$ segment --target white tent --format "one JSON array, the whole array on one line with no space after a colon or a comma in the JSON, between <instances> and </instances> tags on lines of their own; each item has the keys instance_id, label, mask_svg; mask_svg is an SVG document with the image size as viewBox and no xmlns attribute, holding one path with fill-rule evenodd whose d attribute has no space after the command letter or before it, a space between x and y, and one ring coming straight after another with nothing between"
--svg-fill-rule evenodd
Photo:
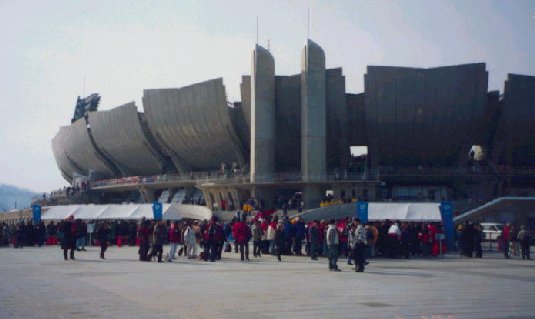
<instances>
[{"instance_id":1,"label":"white tent","mask_svg":"<svg viewBox=\"0 0 535 319\"><path fill-rule=\"evenodd\" d=\"M44 207L43 209L42 220L62 220L74 214L76 211L82 205L68 205L66 206L52 206Z\"/></svg>"},{"instance_id":2,"label":"white tent","mask_svg":"<svg viewBox=\"0 0 535 319\"><path fill-rule=\"evenodd\" d=\"M112 205L107 205L100 215L99 214L98 219L131 219L133 212L140 206L137 204L124 204L122 205L114 204Z\"/></svg>"},{"instance_id":3,"label":"white tent","mask_svg":"<svg viewBox=\"0 0 535 319\"><path fill-rule=\"evenodd\" d=\"M139 204L137 208L131 213L130 218L131 219L140 219L144 217L144 218L149 219L153 219L154 215L152 206L154 205L152 204ZM170 204L162 204L162 212L163 216L164 216L167 209L169 208Z\"/></svg>"},{"instance_id":4,"label":"white tent","mask_svg":"<svg viewBox=\"0 0 535 319\"><path fill-rule=\"evenodd\" d=\"M96 205L90 204L92 205L81 205L73 214L75 219L82 219L87 220L98 219L101 213L105 210L107 206L103 205Z\"/></svg>"},{"instance_id":5,"label":"white tent","mask_svg":"<svg viewBox=\"0 0 535 319\"><path fill-rule=\"evenodd\" d=\"M163 218L165 220L172 220L191 219L202 220L206 219L209 220L212 216L212 211L208 208L204 206L192 205L186 205L176 203L171 205L168 209L164 211Z\"/></svg>"},{"instance_id":6,"label":"white tent","mask_svg":"<svg viewBox=\"0 0 535 319\"><path fill-rule=\"evenodd\" d=\"M415 221L441 221L440 207L440 203L400 203L368 202L368 220L372 221L389 219L392 220ZM336 205L309 210L300 214L305 220L320 219L340 219L349 217L352 218L357 216L357 212L356 203L349 203L351 204Z\"/></svg>"},{"instance_id":7,"label":"white tent","mask_svg":"<svg viewBox=\"0 0 535 319\"><path fill-rule=\"evenodd\" d=\"M388 219L393 220L416 221L441 221L440 207L440 203L388 203L370 202L368 205L368 220L383 220Z\"/></svg>"}]
</instances>

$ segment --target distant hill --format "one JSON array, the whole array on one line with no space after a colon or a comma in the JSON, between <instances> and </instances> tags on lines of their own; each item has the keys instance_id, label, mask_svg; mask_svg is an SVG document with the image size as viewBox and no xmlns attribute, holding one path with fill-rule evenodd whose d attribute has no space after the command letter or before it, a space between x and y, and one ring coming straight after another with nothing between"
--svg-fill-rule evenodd
<instances>
[{"instance_id":1,"label":"distant hill","mask_svg":"<svg viewBox=\"0 0 535 319\"><path fill-rule=\"evenodd\" d=\"M32 199L41 194L33 192L29 190L20 188L12 185L0 184L0 211L6 211L10 210L15 209L15 201L18 209L25 208L29 208L31 205Z\"/></svg>"}]
</instances>

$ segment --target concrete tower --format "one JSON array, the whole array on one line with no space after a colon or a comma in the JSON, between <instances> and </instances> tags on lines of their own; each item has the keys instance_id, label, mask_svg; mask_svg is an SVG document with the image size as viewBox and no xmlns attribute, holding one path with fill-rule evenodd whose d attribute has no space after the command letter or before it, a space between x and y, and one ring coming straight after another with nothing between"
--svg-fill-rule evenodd
<instances>
[{"instance_id":1,"label":"concrete tower","mask_svg":"<svg viewBox=\"0 0 535 319\"><path fill-rule=\"evenodd\" d=\"M256 182L265 180L270 178L274 172L275 168L275 141L276 137L275 116L275 64L273 56L267 50L260 46L256 45L252 55L251 102L251 109L250 170L251 182Z\"/></svg>"},{"instance_id":2,"label":"concrete tower","mask_svg":"<svg viewBox=\"0 0 535 319\"><path fill-rule=\"evenodd\" d=\"M301 60L301 169L302 181L312 181L325 179L326 169L326 97L325 64L325 54L321 47L309 39L305 47L302 51ZM321 199L321 190L312 186L306 188L304 194L304 199L306 207L316 207Z\"/></svg>"}]
</instances>

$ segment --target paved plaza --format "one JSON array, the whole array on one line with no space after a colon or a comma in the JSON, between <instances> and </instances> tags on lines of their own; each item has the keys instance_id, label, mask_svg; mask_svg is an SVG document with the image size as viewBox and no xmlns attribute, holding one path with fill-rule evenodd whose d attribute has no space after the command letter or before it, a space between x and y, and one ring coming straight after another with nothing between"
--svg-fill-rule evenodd
<instances>
[{"instance_id":1,"label":"paved plaza","mask_svg":"<svg viewBox=\"0 0 535 319\"><path fill-rule=\"evenodd\" d=\"M439 259L388 260L384 259L372 259L365 273L354 273L344 260L339 262L343 272L328 272L326 260L313 261L305 257L284 257L280 263L273 257L252 258L250 263L241 263L236 253L225 253L222 262L208 263L181 258L171 263L137 262L137 249L133 247L109 248L106 260L100 260L98 247L89 247L87 252L76 252L76 261L64 261L61 250L55 246L46 248L0 249L0 318L278 318L535 318L535 261L507 260L498 255L488 255L483 259L462 259L453 254Z\"/></svg>"}]
</instances>

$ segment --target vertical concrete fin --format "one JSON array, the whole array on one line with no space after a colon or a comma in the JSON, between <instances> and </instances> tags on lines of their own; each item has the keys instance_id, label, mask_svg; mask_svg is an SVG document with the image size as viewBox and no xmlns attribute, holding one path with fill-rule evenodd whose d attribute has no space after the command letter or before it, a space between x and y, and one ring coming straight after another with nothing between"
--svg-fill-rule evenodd
<instances>
[{"instance_id":1,"label":"vertical concrete fin","mask_svg":"<svg viewBox=\"0 0 535 319\"><path fill-rule=\"evenodd\" d=\"M256 45L252 55L251 90L251 128L250 167L251 181L254 182L261 176L265 178L274 173L275 167L275 140L276 136L275 117L275 62L273 57L267 50L260 46Z\"/></svg>"},{"instance_id":2,"label":"vertical concrete fin","mask_svg":"<svg viewBox=\"0 0 535 319\"><path fill-rule=\"evenodd\" d=\"M324 178L326 171L326 95L325 72L325 54L321 47L312 41L307 39L307 45L302 49L301 88L301 155L301 172L303 181L310 181Z\"/></svg>"}]
</instances>

